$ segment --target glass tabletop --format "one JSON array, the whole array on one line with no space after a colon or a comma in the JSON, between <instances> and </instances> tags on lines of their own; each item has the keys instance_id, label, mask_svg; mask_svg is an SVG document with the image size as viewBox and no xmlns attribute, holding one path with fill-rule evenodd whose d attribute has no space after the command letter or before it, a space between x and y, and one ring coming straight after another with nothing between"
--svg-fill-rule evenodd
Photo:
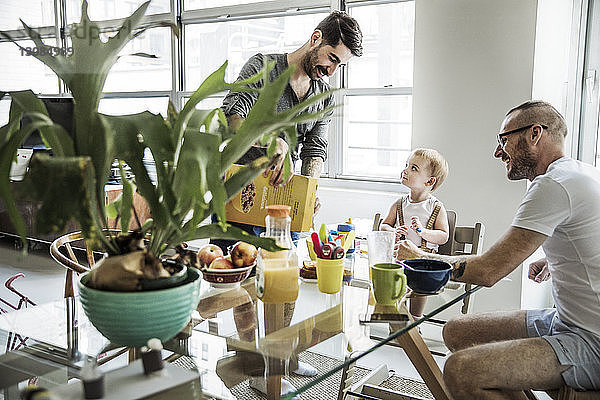
<instances>
[{"instance_id":1,"label":"glass tabletop","mask_svg":"<svg viewBox=\"0 0 600 400\"><path fill-rule=\"evenodd\" d=\"M266 304L257 299L253 277L237 287L213 287L202 281L201 299L188 327L164 345L163 357L180 367L197 372L198 379L162 394L180 390L179 397L233 399L243 390L250 390L244 382L251 380L265 391L269 398L280 398L281 379L288 377L306 352L324 355L339 362L319 367L317 376L303 378L295 387L294 395L299 395L356 361L386 344L397 340L415 327L478 289L474 288L469 292L460 291L445 297L443 305L415 323L411 321L403 301L394 306L376 306L368 279L368 261L358 255L355 266L355 279L334 295L320 293L316 283L301 281L298 299L294 303ZM50 389L78 378L85 356L97 357L103 371L116 371L136 356L135 351L130 351L128 356L118 356L124 350L110 344L87 319L76 297L0 315L0 345L8 344L0 350L0 384L6 399L18 397L18 393L33 376ZM398 315L397 320L386 324L363 323L373 315ZM422 339L418 334L406 336L411 340L410 346ZM159 394L146 398L161 398ZM440 384L427 382L430 387Z\"/></svg>"}]
</instances>

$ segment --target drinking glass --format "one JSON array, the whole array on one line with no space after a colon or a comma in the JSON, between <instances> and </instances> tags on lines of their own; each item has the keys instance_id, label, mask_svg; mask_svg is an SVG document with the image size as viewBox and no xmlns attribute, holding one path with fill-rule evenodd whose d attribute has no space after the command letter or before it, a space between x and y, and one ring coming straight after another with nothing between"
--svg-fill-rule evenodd
<instances>
[{"instance_id":1,"label":"drinking glass","mask_svg":"<svg viewBox=\"0 0 600 400\"><path fill-rule=\"evenodd\" d=\"M390 263L394 262L394 250L395 238L396 236L394 232L384 231L373 231L368 233L367 237L369 266L371 267L376 264L385 263ZM369 268L369 276L371 279L371 271Z\"/></svg>"}]
</instances>

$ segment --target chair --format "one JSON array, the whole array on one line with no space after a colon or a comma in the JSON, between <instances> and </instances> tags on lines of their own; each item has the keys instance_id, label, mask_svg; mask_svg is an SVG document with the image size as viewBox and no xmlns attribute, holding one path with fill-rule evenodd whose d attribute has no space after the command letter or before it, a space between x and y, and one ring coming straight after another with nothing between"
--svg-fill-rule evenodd
<instances>
[{"instance_id":1,"label":"chair","mask_svg":"<svg viewBox=\"0 0 600 400\"><path fill-rule=\"evenodd\" d=\"M456 226L457 215L455 211L451 210L447 210L447 214L449 226L449 240L444 244L439 246L438 253L444 255L470 255L479 254L482 246L485 229L484 225L478 222L473 227L461 226ZM382 222L381 213L376 213L374 219L373 230L379 230ZM461 312L465 315L468 311L470 299L468 295L463 301ZM463 284L456 282L450 282L447 287L454 289L458 289ZM472 284L464 284L465 291L470 290Z\"/></svg>"},{"instance_id":2,"label":"chair","mask_svg":"<svg viewBox=\"0 0 600 400\"><path fill-rule=\"evenodd\" d=\"M77 258L70 243L84 240L81 232L74 232L60 237L53 241L50 247L50 254L55 261L66 268L65 286L64 293L64 298L73 297L73 272L78 274L88 272L92 268L95 263L93 252L84 245L87 258L88 266L82 265ZM69 257L65 256L59 249L64 248Z\"/></svg>"},{"instance_id":3,"label":"chair","mask_svg":"<svg viewBox=\"0 0 600 400\"><path fill-rule=\"evenodd\" d=\"M472 227L464 226L456 226L456 212L452 210L447 211L450 230L449 231L449 239L447 243L439 247L438 252L440 254L456 256L459 255L475 255L480 254L483 243L483 239L485 231L485 227L482 223L478 222ZM467 296L463 301L461 312L465 315L468 311L470 300L470 296ZM471 284L464 284L465 291L471 290ZM458 289L461 285L456 282L451 282L450 287L455 285Z\"/></svg>"}]
</instances>

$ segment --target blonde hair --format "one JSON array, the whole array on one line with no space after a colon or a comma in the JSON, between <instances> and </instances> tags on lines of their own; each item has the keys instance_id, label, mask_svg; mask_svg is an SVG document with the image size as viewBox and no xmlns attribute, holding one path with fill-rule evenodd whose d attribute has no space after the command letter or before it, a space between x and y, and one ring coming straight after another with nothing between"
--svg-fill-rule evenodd
<instances>
[{"instance_id":1,"label":"blonde hair","mask_svg":"<svg viewBox=\"0 0 600 400\"><path fill-rule=\"evenodd\" d=\"M422 158L426 160L429 166L431 176L435 177L436 181L432 187L432 191L436 190L440 186L447 176L449 170L447 161L444 158L437 150L424 148L419 148L414 150L410 155Z\"/></svg>"}]
</instances>

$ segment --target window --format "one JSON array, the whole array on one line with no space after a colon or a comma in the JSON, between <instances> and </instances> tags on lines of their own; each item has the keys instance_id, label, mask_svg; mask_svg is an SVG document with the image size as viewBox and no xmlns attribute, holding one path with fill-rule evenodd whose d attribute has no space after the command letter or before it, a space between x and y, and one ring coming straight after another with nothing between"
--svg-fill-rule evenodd
<instances>
[{"instance_id":1,"label":"window","mask_svg":"<svg viewBox=\"0 0 600 400\"><path fill-rule=\"evenodd\" d=\"M128 17L141 5L147 0L96 0L88 1L88 15L92 21L108 20ZM67 20L69 24L80 21L82 0L66 0L67 14ZM146 15L165 13L170 13L170 0L152 0L146 12Z\"/></svg>"},{"instance_id":2,"label":"window","mask_svg":"<svg viewBox=\"0 0 600 400\"><path fill-rule=\"evenodd\" d=\"M284 17L262 18L228 22L196 24L186 27L185 44L185 56L186 90L195 90L206 77L221 65L224 61L228 59L228 66L226 78L231 81L235 80L246 61L256 53L276 53L291 52L295 50L308 40L310 32L306 32L306 26L315 26L327 15L322 13Z\"/></svg>"},{"instance_id":3,"label":"window","mask_svg":"<svg viewBox=\"0 0 600 400\"><path fill-rule=\"evenodd\" d=\"M154 98L104 98L100 101L99 110L102 113L109 115L133 114L142 112L147 110L155 114L159 114L166 116L168 104L168 97Z\"/></svg>"},{"instance_id":4,"label":"window","mask_svg":"<svg viewBox=\"0 0 600 400\"><path fill-rule=\"evenodd\" d=\"M0 76L0 87L4 91L12 91L30 89L37 93L57 94L59 90L59 81L55 74L39 60L23 51L13 43L9 42L0 42L0 70L4 72ZM19 44L25 48L32 48L35 46L32 41L20 41ZM52 41L47 39L49 45Z\"/></svg>"},{"instance_id":5,"label":"window","mask_svg":"<svg viewBox=\"0 0 600 400\"><path fill-rule=\"evenodd\" d=\"M348 63L348 87L344 95L342 147L342 161L336 166L328 168L331 174L332 169L338 170L338 176L350 178L397 181L411 149L412 115L412 88L414 41L414 1L387 4L351 6L349 10L351 15L359 21L363 35L363 43L364 53L362 57L353 59Z\"/></svg>"},{"instance_id":6,"label":"window","mask_svg":"<svg viewBox=\"0 0 600 400\"><path fill-rule=\"evenodd\" d=\"M55 15L54 2L45 0L2 0L2 13L0 13L0 30L7 30L22 29L23 27L18 19L22 19L29 27L37 27L54 26L55 22Z\"/></svg>"},{"instance_id":7,"label":"window","mask_svg":"<svg viewBox=\"0 0 600 400\"><path fill-rule=\"evenodd\" d=\"M342 173L346 176L353 177L362 177L398 179L411 150L411 130L412 96L381 96L361 95L359 96L346 96L344 107L344 152Z\"/></svg>"},{"instance_id":8,"label":"window","mask_svg":"<svg viewBox=\"0 0 600 400\"><path fill-rule=\"evenodd\" d=\"M226 80L234 81L246 60L256 53L277 53L294 51L308 40L313 28L332 10L332 2L327 0L273 1L238 0L152 0L145 20L153 24L181 21L182 33L177 39L168 27L151 28L121 51L121 57L108 75L100 108L105 113L135 113L146 109L165 115L169 97L179 109L204 79L225 61L229 61ZM330 80L332 87L342 89L336 92L337 103L345 106L335 111L329 130L330 142L324 176L333 178L399 182L399 173L411 149L414 34L414 0L346 0L345 9L359 21L363 34L364 55L353 59ZM81 18L81 1L4 0L3 12L0 16L0 29L9 29L11 35L28 43L19 28L18 17L22 18L33 26L42 26L44 40L48 45L68 46L69 38L55 38L58 31ZM4 90L19 90L31 88L41 94L62 94L64 89L52 72L33 57L23 55L15 45L0 38L0 65L5 73L0 78L0 87ZM91 19L98 22L105 38L121 24L119 20L131 14L144 0L97 0L89 2L88 12ZM225 93L202 101L198 108L218 107ZM9 101L0 101L0 116L6 115ZM146 53L155 57L136 57L133 53Z\"/></svg>"},{"instance_id":9,"label":"window","mask_svg":"<svg viewBox=\"0 0 600 400\"><path fill-rule=\"evenodd\" d=\"M131 41L121 52L119 59L112 68L107 78L104 89L105 92L142 91L171 90L172 85L171 66L171 43L170 28L154 28L146 31L140 36ZM150 58L132 55L139 53L151 55L157 58Z\"/></svg>"}]
</instances>

